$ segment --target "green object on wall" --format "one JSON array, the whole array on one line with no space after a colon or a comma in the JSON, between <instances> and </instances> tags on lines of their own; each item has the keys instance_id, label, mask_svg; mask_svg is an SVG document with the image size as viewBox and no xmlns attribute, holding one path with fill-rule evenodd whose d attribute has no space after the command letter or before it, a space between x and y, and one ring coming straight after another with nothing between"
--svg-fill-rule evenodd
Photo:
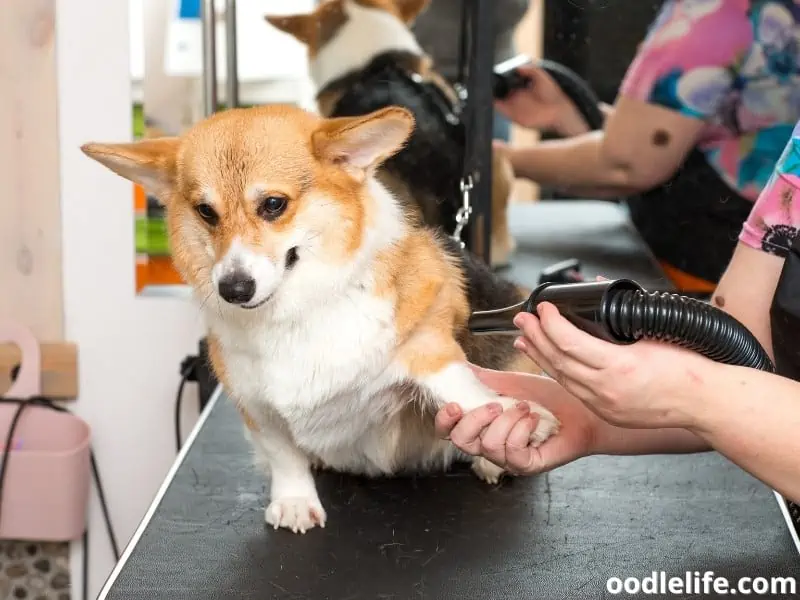
<instances>
[{"instance_id":1,"label":"green object on wall","mask_svg":"<svg viewBox=\"0 0 800 600\"><path fill-rule=\"evenodd\" d=\"M167 257L171 256L168 240L166 223L160 211L159 214L153 214L137 215L135 222L135 250L137 254L155 257ZM144 110L142 104L137 103L132 106L133 138L140 139L145 135L146 128ZM224 110L225 106L221 106L219 110Z\"/></svg>"},{"instance_id":2,"label":"green object on wall","mask_svg":"<svg viewBox=\"0 0 800 600\"><path fill-rule=\"evenodd\" d=\"M145 214L147 215L137 215L135 222L135 249L137 254L155 257L170 257L170 250L168 242L165 219L160 215ZM139 104L133 104L133 139L141 139L145 132L145 122L143 106Z\"/></svg>"},{"instance_id":3,"label":"green object on wall","mask_svg":"<svg viewBox=\"0 0 800 600\"><path fill-rule=\"evenodd\" d=\"M166 223L164 219L158 218L137 217L135 224L135 236L136 250L137 254L143 254L148 256L161 257L171 256L168 240Z\"/></svg>"},{"instance_id":4,"label":"green object on wall","mask_svg":"<svg viewBox=\"0 0 800 600\"><path fill-rule=\"evenodd\" d=\"M134 139L140 139L144 135L145 127L145 123L143 106L140 104L133 104L133 135Z\"/></svg>"}]
</instances>

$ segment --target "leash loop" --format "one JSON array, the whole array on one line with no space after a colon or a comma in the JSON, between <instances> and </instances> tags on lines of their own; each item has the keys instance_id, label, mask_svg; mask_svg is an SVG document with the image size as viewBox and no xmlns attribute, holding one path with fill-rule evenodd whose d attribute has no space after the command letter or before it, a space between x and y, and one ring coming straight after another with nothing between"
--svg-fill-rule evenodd
<instances>
[{"instance_id":1,"label":"leash loop","mask_svg":"<svg viewBox=\"0 0 800 600\"><path fill-rule=\"evenodd\" d=\"M460 180L460 188L462 195L462 205L459 209L456 215L456 226L451 238L458 242L463 249L465 244L461 237L463 230L469 222L472 212L472 207L470 193L474 186L472 174L468 174Z\"/></svg>"}]
</instances>

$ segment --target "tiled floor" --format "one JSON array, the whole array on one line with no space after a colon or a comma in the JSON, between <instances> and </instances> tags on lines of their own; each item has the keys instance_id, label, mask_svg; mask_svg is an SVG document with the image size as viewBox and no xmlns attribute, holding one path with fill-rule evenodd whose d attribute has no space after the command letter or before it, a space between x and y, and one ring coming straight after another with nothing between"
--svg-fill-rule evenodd
<instances>
[{"instance_id":1,"label":"tiled floor","mask_svg":"<svg viewBox=\"0 0 800 600\"><path fill-rule=\"evenodd\" d=\"M69 545L65 543L41 543L0 541L0 600L71 600L69 564Z\"/></svg>"}]
</instances>

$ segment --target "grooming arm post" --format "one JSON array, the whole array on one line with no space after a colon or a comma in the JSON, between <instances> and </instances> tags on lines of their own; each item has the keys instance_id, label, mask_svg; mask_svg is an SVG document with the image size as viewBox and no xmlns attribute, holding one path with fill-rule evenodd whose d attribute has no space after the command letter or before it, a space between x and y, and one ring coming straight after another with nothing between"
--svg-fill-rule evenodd
<instances>
[{"instance_id":1,"label":"grooming arm post","mask_svg":"<svg viewBox=\"0 0 800 600\"><path fill-rule=\"evenodd\" d=\"M225 13L226 53L226 104L227 108L235 108L239 106L239 93L237 23L237 7L236 0L226 0Z\"/></svg>"},{"instance_id":2,"label":"grooming arm post","mask_svg":"<svg viewBox=\"0 0 800 600\"><path fill-rule=\"evenodd\" d=\"M204 116L208 117L217 111L218 105L216 38L216 14L214 0L201 0L202 47L203 83L203 108Z\"/></svg>"}]
</instances>

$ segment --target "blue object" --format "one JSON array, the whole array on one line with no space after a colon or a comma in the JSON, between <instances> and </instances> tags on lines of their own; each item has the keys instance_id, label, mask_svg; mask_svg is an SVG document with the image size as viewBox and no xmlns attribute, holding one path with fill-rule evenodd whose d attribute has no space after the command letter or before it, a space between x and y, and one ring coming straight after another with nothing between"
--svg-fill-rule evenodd
<instances>
[{"instance_id":1,"label":"blue object","mask_svg":"<svg viewBox=\"0 0 800 600\"><path fill-rule=\"evenodd\" d=\"M178 18L192 20L194 19L199 20L201 17L201 7L200 0L179 0L178 13Z\"/></svg>"},{"instance_id":2,"label":"blue object","mask_svg":"<svg viewBox=\"0 0 800 600\"><path fill-rule=\"evenodd\" d=\"M507 142L510 142L511 132L511 124L509 120L500 113L495 112L493 116L493 138Z\"/></svg>"}]
</instances>

